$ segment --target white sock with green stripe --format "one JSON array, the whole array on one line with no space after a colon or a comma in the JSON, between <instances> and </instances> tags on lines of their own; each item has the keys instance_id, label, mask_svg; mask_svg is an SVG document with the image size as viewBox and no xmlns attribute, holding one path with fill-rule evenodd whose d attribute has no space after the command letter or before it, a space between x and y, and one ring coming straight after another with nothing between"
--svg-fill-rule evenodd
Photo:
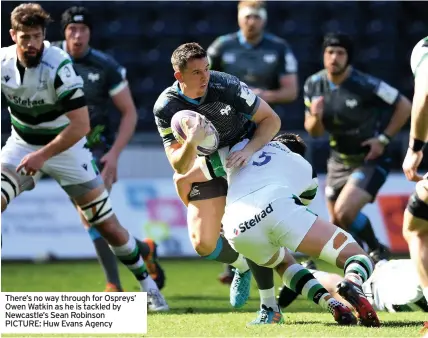
<instances>
[{"instance_id":1,"label":"white sock with green stripe","mask_svg":"<svg viewBox=\"0 0 428 338\"><path fill-rule=\"evenodd\" d=\"M373 272L374 267L372 262L370 258L364 255L354 255L347 259L344 266L345 279L346 279L360 286L370 277Z\"/></svg>"},{"instance_id":2,"label":"white sock with green stripe","mask_svg":"<svg viewBox=\"0 0 428 338\"><path fill-rule=\"evenodd\" d=\"M286 286L295 292L302 295L314 303L331 312L334 306L341 305L341 303L335 300L331 295L318 281L309 270L305 268L297 262L296 264L290 265L283 274L282 279Z\"/></svg>"},{"instance_id":3,"label":"white sock with green stripe","mask_svg":"<svg viewBox=\"0 0 428 338\"><path fill-rule=\"evenodd\" d=\"M147 292L153 289L158 290L157 286L148 273L145 266L143 259L136 242L135 238L129 235L128 242L123 245L119 246L109 246L113 252L117 257L134 275L140 284L142 292Z\"/></svg>"}]
</instances>

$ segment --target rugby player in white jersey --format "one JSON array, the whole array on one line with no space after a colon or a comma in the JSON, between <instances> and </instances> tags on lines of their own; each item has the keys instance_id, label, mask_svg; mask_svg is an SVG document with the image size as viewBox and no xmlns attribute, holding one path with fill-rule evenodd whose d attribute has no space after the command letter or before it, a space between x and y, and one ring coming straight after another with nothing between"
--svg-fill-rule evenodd
<instances>
[{"instance_id":1,"label":"rugby player in white jersey","mask_svg":"<svg viewBox=\"0 0 428 338\"><path fill-rule=\"evenodd\" d=\"M414 94L411 115L411 124L409 146L403 165L403 170L408 180L417 182L414 192L410 198L404 214L403 234L409 246L410 255L416 266L425 298L428 302L428 173L423 177L418 175L417 171L423 157L423 152L428 140L428 36L416 44L411 55L411 68L414 75Z\"/></svg>"},{"instance_id":2,"label":"rugby player in white jersey","mask_svg":"<svg viewBox=\"0 0 428 338\"><path fill-rule=\"evenodd\" d=\"M62 50L44 41L46 27L51 19L39 4L30 3L17 6L11 13L11 36L15 44L1 49L1 89L8 103L12 125L12 134L1 151L1 209L3 213L11 201L23 192L33 189L43 173L55 179L80 209L90 225L96 227L109 244L112 250L120 261L125 264L139 282L141 290L148 293L149 309L155 311L168 310L168 306L155 283L147 272L143 259L134 239L125 228L120 225L113 211L108 193L90 152L84 147L90 127L88 110L83 90L83 79L76 74L70 57Z\"/></svg>"},{"instance_id":3,"label":"rugby player in white jersey","mask_svg":"<svg viewBox=\"0 0 428 338\"><path fill-rule=\"evenodd\" d=\"M226 175L229 186L226 201L225 213L222 220L224 235L235 250L259 265L274 268L282 278L285 285L297 292L303 292L315 297L323 307L321 300L327 302L327 308L338 305L325 289L319 288L319 284L310 272L290 258L286 248L316 257L344 269L345 277L337 286L337 292L349 302L358 313L361 323L366 326L379 326L380 324L375 311L362 291L361 286L370 276L373 270L373 262L356 242L350 234L330 223L321 219L307 208L298 196L304 196L304 193L314 189L312 166L300 155L290 150L287 145L293 148L292 142L304 142L299 138L286 133L278 136L250 158L246 165L240 168L226 168L225 164L228 154L244 147L248 140L244 140L230 149L226 147L205 158L198 158L193 168L185 175L176 179L178 192L184 203L187 203L186 196L192 182ZM280 315L272 307L262 306L259 316L254 322L258 324L272 323ZM193 133L196 128L188 131Z\"/></svg>"}]
</instances>

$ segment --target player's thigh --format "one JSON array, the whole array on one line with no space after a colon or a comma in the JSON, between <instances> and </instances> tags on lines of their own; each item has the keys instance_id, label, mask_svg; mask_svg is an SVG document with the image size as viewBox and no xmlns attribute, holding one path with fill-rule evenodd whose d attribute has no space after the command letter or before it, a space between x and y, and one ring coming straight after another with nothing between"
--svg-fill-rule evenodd
<instances>
[{"instance_id":1,"label":"player's thigh","mask_svg":"<svg viewBox=\"0 0 428 338\"><path fill-rule=\"evenodd\" d=\"M253 197L249 195L227 207L226 211L223 218L223 227L224 235L233 249L259 265L263 265L269 262L278 251L279 247L270 240L270 234L275 223L273 212L272 203L267 203L264 207L255 205Z\"/></svg>"},{"instance_id":2,"label":"player's thigh","mask_svg":"<svg viewBox=\"0 0 428 338\"><path fill-rule=\"evenodd\" d=\"M416 184L415 190L409 199L406 209L404 213L403 232L406 238L413 233L420 234L424 234L428 233L428 178L425 178Z\"/></svg>"},{"instance_id":3,"label":"player's thigh","mask_svg":"<svg viewBox=\"0 0 428 338\"><path fill-rule=\"evenodd\" d=\"M90 151L84 147L85 138L67 150L53 157L46 162L44 168L45 172L56 180L68 195L80 205L90 202L97 193L97 190L104 190L103 182L97 167Z\"/></svg>"},{"instance_id":4,"label":"player's thigh","mask_svg":"<svg viewBox=\"0 0 428 338\"><path fill-rule=\"evenodd\" d=\"M203 246L207 249L215 248L221 229L221 222L224 212L227 190L227 182L223 178L219 178L207 182L199 183L194 183L189 194L189 201L187 218L190 236L193 246Z\"/></svg>"},{"instance_id":5,"label":"player's thigh","mask_svg":"<svg viewBox=\"0 0 428 338\"><path fill-rule=\"evenodd\" d=\"M280 247L285 247L293 251L296 251L312 227L317 218L316 214L302 204L296 196L290 195L279 198L272 203L273 208L276 212L277 223L273 226L271 236L272 240Z\"/></svg>"},{"instance_id":6,"label":"player's thigh","mask_svg":"<svg viewBox=\"0 0 428 338\"><path fill-rule=\"evenodd\" d=\"M18 140L12 135L1 150L1 188L2 200L8 204L21 193L24 191L33 189L35 185L41 177L43 173L38 172L33 176L24 175L15 171L17 167L25 156L39 149L40 147L30 145Z\"/></svg>"}]
</instances>

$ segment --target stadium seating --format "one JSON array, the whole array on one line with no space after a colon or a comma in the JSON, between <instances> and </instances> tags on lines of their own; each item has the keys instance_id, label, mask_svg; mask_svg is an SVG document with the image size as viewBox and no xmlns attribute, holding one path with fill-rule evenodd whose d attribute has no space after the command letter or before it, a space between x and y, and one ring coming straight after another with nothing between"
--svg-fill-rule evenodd
<instances>
[{"instance_id":1,"label":"stadium seating","mask_svg":"<svg viewBox=\"0 0 428 338\"><path fill-rule=\"evenodd\" d=\"M184 42L196 41L206 48L219 35L238 30L236 2L205 1L201 2L184 1L134 2L116 1L112 2L68 1L66 2L43 2L43 7L51 13L55 21L48 30L47 40L61 40L60 15L65 9L74 4L87 6L94 14L94 28L92 34L92 45L111 54L128 69L128 76L139 113L138 132L156 132L152 111L152 107L157 97L173 80L170 62L170 56L175 47ZM320 48L322 36L325 32L332 30L341 30L353 35L356 45L355 66L383 79L400 89L408 97L412 96L412 76L409 65L409 58L412 47L428 30L428 22L426 18L426 5L422 2L386 1L374 2L308 2L303 3L296 1L278 2L272 1L268 3L268 30L286 39L290 44L299 62L299 76L301 84L311 74L319 70L322 66ZM277 109L283 120L284 127L289 130L303 130L303 113L302 92L297 102ZM2 14L3 28L7 28L10 12L21 2L2 2ZM10 127L8 114L2 113L2 134L8 134ZM12 43L7 29L2 29L2 47ZM313 144L322 148L322 154L329 144L320 141ZM325 159L318 160L321 167Z\"/></svg>"}]
</instances>

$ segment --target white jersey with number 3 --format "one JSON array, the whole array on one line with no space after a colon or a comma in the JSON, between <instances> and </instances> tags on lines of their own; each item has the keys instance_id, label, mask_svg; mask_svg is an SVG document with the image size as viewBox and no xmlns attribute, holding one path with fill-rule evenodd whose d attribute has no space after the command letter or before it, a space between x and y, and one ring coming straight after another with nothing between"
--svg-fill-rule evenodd
<instances>
[{"instance_id":1,"label":"white jersey with number 3","mask_svg":"<svg viewBox=\"0 0 428 338\"><path fill-rule=\"evenodd\" d=\"M275 185L288 188L292 192L298 196L309 188L313 189L317 188L316 178L313 181L313 170L311 164L300 155L291 151L288 147L281 143L276 141L271 141L260 150L253 154L246 166L239 168L225 168L229 186L226 203L229 204L266 186L271 185ZM250 140L245 140L235 145L229 152L228 148L223 148L218 151L220 159L219 163L224 169L227 156L231 153L243 149Z\"/></svg>"}]
</instances>

